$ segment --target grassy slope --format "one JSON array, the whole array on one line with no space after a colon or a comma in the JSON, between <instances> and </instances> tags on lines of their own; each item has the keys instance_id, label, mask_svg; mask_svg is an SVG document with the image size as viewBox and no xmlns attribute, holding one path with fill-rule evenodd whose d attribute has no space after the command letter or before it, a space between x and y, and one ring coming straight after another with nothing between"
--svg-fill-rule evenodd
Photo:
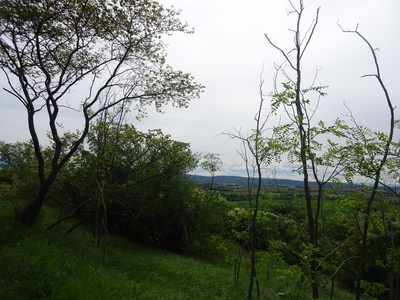
<instances>
[{"instance_id":1,"label":"grassy slope","mask_svg":"<svg viewBox=\"0 0 400 300\"><path fill-rule=\"evenodd\" d=\"M102 251L92 239L90 233L83 230L77 230L69 236L62 233L66 231L50 232L43 230L45 221L41 221L35 229L14 229L11 206L0 203L0 299L172 299L246 299L248 282L244 266L241 272L241 279L237 288L233 283L233 264L211 262L168 252L151 246L139 245L119 237L109 237L106 262L102 264ZM270 299L309 299L308 288L305 283L303 292L296 289L299 271L292 267L281 266L273 271L267 282L263 280L261 292ZM353 299L350 295L342 294L336 295L335 299ZM328 299L326 295L320 299Z\"/></svg>"},{"instance_id":2,"label":"grassy slope","mask_svg":"<svg viewBox=\"0 0 400 300\"><path fill-rule=\"evenodd\" d=\"M229 266L209 262L168 252L154 247L139 245L119 237L110 237L108 241L106 263L102 264L102 251L96 244L89 233L79 229L69 236L59 232L46 232L41 225L32 230L16 229L12 226L12 212L9 206L0 204L0 299L167 299L242 299L246 294L246 283L237 288L233 286L233 270Z\"/></svg>"}]
</instances>

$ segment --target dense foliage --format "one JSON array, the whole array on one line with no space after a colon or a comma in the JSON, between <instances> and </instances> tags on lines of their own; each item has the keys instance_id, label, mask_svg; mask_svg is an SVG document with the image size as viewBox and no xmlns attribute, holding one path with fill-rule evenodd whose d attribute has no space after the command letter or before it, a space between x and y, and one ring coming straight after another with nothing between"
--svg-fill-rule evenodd
<instances>
[{"instance_id":1,"label":"dense foliage","mask_svg":"<svg viewBox=\"0 0 400 300\"><path fill-rule=\"evenodd\" d=\"M164 135L160 130L153 130L146 133L140 132L130 125L121 126L99 122L91 132L86 149L82 147L78 153L64 169L49 195L52 202L60 211L59 219L55 221L51 228L72 217L77 218L77 224L70 229L71 232L81 224L91 224L96 236L106 235L108 232L121 234L137 239L150 239L172 249L178 250L207 251L206 247L212 235L223 231L224 219L231 205L216 193L209 193L199 189L185 175L197 165L197 155L192 154L188 144L172 140L168 135ZM28 173L27 169L33 169L36 165L31 144L10 144L2 143L0 149L3 167L0 173L2 178L1 195L3 199L13 202L17 211L23 208L23 203L29 200L30 193L22 197L21 193L26 193L35 187L34 172Z\"/></svg>"},{"instance_id":2,"label":"dense foliage","mask_svg":"<svg viewBox=\"0 0 400 300\"><path fill-rule=\"evenodd\" d=\"M165 8L160 2L143 0L139 1L125 0L118 1L104 0L67 0L27 1L1 0L0 5L0 66L6 78L3 82L3 87L15 101L19 102L26 112L26 121L38 165L36 169L38 184L35 196L31 198L31 204L21 211L18 220L29 227L33 225L50 190L61 170L85 140L92 122L101 114L116 106L123 105L126 110L134 106L134 114L138 119L144 116L147 105L154 105L157 111L162 111L162 107L169 103L177 107L187 107L189 101L199 96L203 86L196 83L190 74L175 70L166 63L166 45L161 37L177 32L191 33L192 31L178 18L179 12L171 8ZM62 123L72 115L81 121L69 126ZM42 152L42 145L48 143L48 137L54 146L48 149L46 154ZM37 124L43 121L48 126L43 129ZM50 160L45 159L45 155L51 156Z\"/></svg>"},{"instance_id":3,"label":"dense foliage","mask_svg":"<svg viewBox=\"0 0 400 300\"><path fill-rule=\"evenodd\" d=\"M82 148L64 169L49 195L51 206L58 216L47 225L48 229L62 228L73 235L79 226L85 226L101 241L107 235L122 235L136 241L149 241L176 251L187 251L203 255L216 255L236 265L238 282L243 277L251 241L249 233L252 211L242 196L241 208L226 200L216 191L205 191L198 188L186 175L197 163L199 157L191 152L188 144L175 141L160 131L140 132L130 125L119 126L100 122L94 127L87 146ZM304 196L299 187L280 187L278 192L263 193L257 218L256 241L258 280L270 280L282 263L299 267L298 271L286 276L299 276L297 284L291 287L291 291L281 290L285 295L302 295L306 286L311 254L317 258L318 284L323 293L329 294L327 287L341 286L352 290L359 257L360 237L359 227L364 217L363 200L369 193L370 187L334 184L324 189L326 198L321 207L322 216L319 228L319 248L311 248L303 241L307 239L306 209L302 200ZM400 271L397 262L399 256L400 218L397 207L388 189L379 193L380 201L375 203L370 218L371 226L368 237L369 252L363 285L363 293L381 299L390 299L390 293ZM0 146L1 166L0 200L4 203L11 203L17 213L28 200L36 184L34 174L36 164L31 143L20 143L10 144L2 142ZM240 251L235 254L231 242L235 243ZM281 195L292 195L284 201L280 199ZM316 184L312 192L315 196L318 188ZM239 189L233 193L240 197Z\"/></svg>"}]
</instances>

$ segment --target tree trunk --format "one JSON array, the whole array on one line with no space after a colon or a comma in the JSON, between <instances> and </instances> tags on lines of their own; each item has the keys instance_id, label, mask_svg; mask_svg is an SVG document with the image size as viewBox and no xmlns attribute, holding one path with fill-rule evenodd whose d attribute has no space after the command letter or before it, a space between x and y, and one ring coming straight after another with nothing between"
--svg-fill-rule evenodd
<instances>
[{"instance_id":1,"label":"tree trunk","mask_svg":"<svg viewBox=\"0 0 400 300\"><path fill-rule=\"evenodd\" d=\"M46 199L46 197L59 172L58 168L57 171L53 170L53 171L47 178L47 179L41 182L38 193L35 199L18 214L16 218L22 225L29 227L33 226L37 218Z\"/></svg>"},{"instance_id":2,"label":"tree trunk","mask_svg":"<svg viewBox=\"0 0 400 300\"><path fill-rule=\"evenodd\" d=\"M41 186L39 191L35 199L17 215L17 220L23 225L28 227L32 227L38 216L40 212L50 186L46 187L47 186Z\"/></svg>"},{"instance_id":3,"label":"tree trunk","mask_svg":"<svg viewBox=\"0 0 400 300\"><path fill-rule=\"evenodd\" d=\"M357 273L356 284L355 295L356 293L355 300L361 300L362 293L361 292L361 283L363 276L365 270L367 257L368 247L367 243L369 226L369 218L371 213L372 207L373 202L374 202L379 183L380 176L380 172L378 172L375 180L372 192L366 206L365 211L365 217L363 229L362 234L362 238L361 251L360 256L361 258Z\"/></svg>"}]
</instances>

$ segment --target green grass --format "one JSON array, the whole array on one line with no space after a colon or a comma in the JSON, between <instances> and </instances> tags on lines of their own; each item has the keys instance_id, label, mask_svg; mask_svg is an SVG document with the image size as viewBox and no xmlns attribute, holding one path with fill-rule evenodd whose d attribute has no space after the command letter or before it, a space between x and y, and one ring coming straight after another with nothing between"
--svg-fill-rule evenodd
<instances>
[{"instance_id":1,"label":"green grass","mask_svg":"<svg viewBox=\"0 0 400 300\"><path fill-rule=\"evenodd\" d=\"M89 233L83 230L77 230L67 237L62 231L54 232L45 231L43 220L35 229L14 228L13 224L12 211L4 204L0 208L0 299L245 299L247 284L244 280L238 288L233 285L233 268L223 262L219 263L173 253L148 245L137 244L120 237L110 237L108 243L106 261L102 263L102 247L98 247Z\"/></svg>"},{"instance_id":2,"label":"green grass","mask_svg":"<svg viewBox=\"0 0 400 300\"><path fill-rule=\"evenodd\" d=\"M48 225L45 217L54 217L54 213L47 207L43 216L34 229L17 228L13 226L13 211L9 206L0 202L0 299L153 299L191 299L195 300L210 299L247 299L248 278L245 263L242 264L239 284L235 286L233 280L233 262L237 252L226 251L225 259L209 260L172 253L149 245L138 244L120 237L111 236L108 241L106 261L102 262L102 248L97 246L89 232L79 228L67 237L64 228L52 233L43 229ZM298 268L280 263L274 263L267 276L264 266L260 265L259 278L261 289L261 298L276 299L310 299L308 283L304 282L300 285L301 272ZM335 299L353 299L353 297L339 290ZM326 292L321 291L321 299L329 299Z\"/></svg>"}]
</instances>

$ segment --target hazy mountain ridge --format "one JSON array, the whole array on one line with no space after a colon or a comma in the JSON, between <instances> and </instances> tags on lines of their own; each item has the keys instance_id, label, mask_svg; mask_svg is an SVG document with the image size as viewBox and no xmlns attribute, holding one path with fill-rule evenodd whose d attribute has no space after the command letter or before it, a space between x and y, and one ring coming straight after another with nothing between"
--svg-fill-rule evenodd
<instances>
[{"instance_id":1,"label":"hazy mountain ridge","mask_svg":"<svg viewBox=\"0 0 400 300\"><path fill-rule=\"evenodd\" d=\"M214 177L214 184L218 184L247 185L248 181L248 177L234 176L223 175L219 175ZM292 186L302 186L304 182L297 180L283 179L279 179L263 178L262 181L264 185L269 185ZM189 177L199 184L209 184L212 178L211 176L193 175L189 175ZM316 184L315 182L311 184Z\"/></svg>"}]
</instances>

